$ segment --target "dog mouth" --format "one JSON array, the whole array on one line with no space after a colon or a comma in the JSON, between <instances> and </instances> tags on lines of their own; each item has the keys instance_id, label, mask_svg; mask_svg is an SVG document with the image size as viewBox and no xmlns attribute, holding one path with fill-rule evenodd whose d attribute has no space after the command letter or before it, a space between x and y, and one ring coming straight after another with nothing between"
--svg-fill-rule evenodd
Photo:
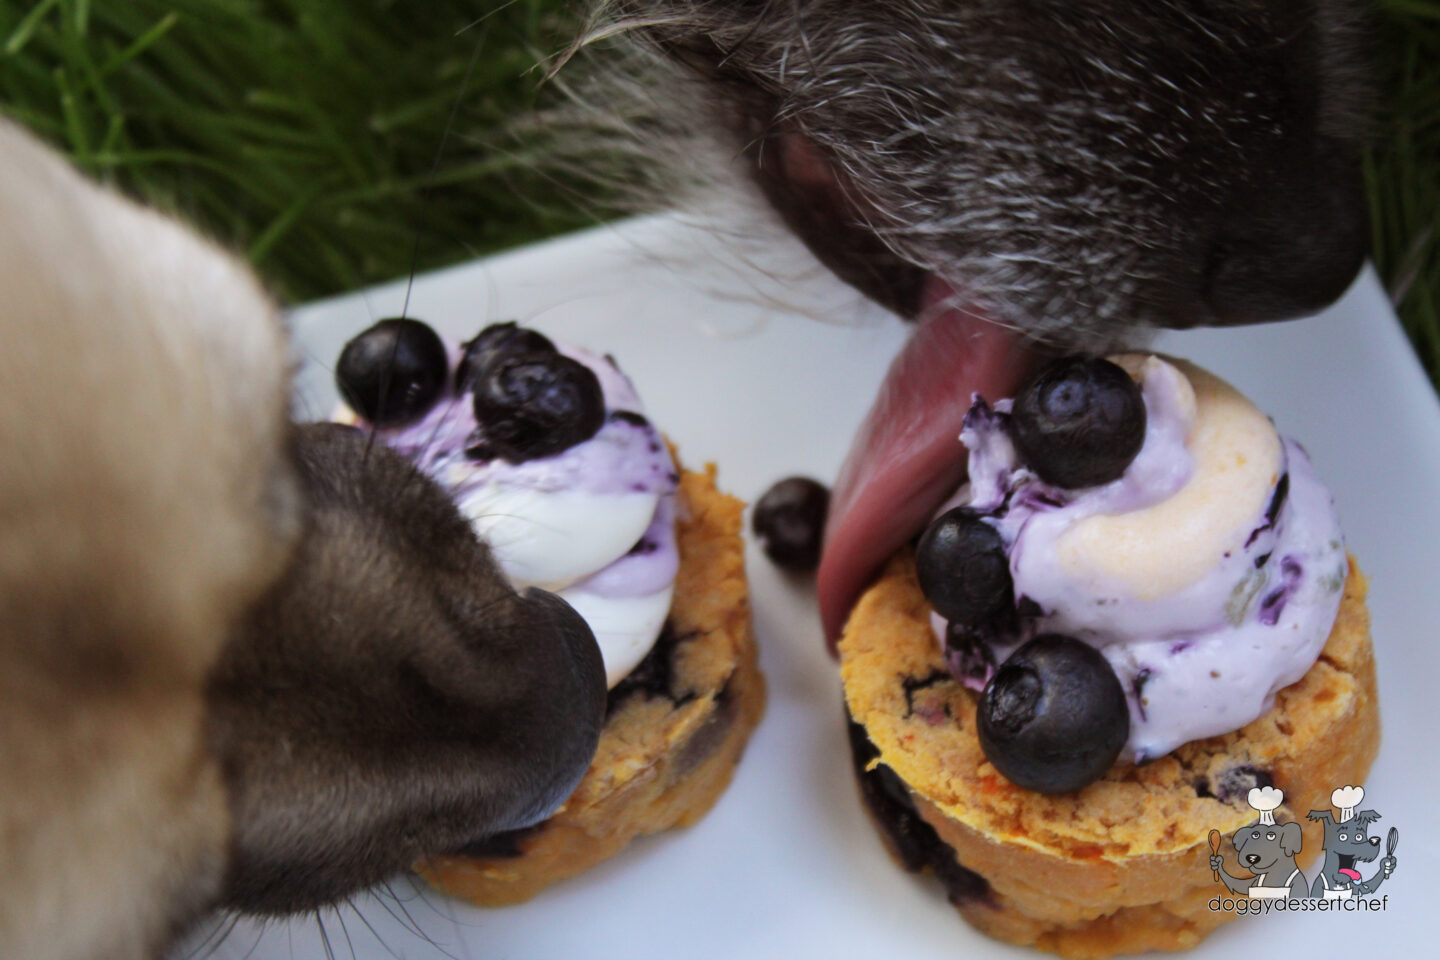
<instances>
[{"instance_id":1,"label":"dog mouth","mask_svg":"<svg viewBox=\"0 0 1440 960\"><path fill-rule=\"evenodd\" d=\"M916 322L915 332L890 367L870 411L858 431L834 488L816 585L824 632L831 643L837 638L852 605L888 556L923 528L932 513L964 478L966 466L957 443L961 424L975 392L992 399L1012 395L1034 363L1035 352L1020 334L993 321L966 299L964 291L900 259L886 248L874 231L858 225L857 202L803 137L782 139L767 156L757 158L757 179L782 217L829 269L877 302Z\"/></svg>"},{"instance_id":2,"label":"dog mouth","mask_svg":"<svg viewBox=\"0 0 1440 960\"><path fill-rule=\"evenodd\" d=\"M1359 882L1361 879L1361 875L1354 867L1357 858L1355 855L1337 854L1337 867L1335 872L1339 876L1345 877L1354 882ZM1358 858L1361 859L1370 859L1368 858Z\"/></svg>"},{"instance_id":3,"label":"dog mouth","mask_svg":"<svg viewBox=\"0 0 1440 960\"><path fill-rule=\"evenodd\" d=\"M1370 862L1375 859L1376 853L1370 851L1368 856L1363 853L1356 853L1346 854L1337 852L1336 855L1341 869L1352 869L1356 863L1363 862Z\"/></svg>"},{"instance_id":4,"label":"dog mouth","mask_svg":"<svg viewBox=\"0 0 1440 960\"><path fill-rule=\"evenodd\" d=\"M1035 340L1015 330L1015 324L1034 326L1034 337L1088 337L1092 350L1121 341L1130 326L1149 325L1183 328L1203 324L1235 325L1297 315L1337 297L1359 266L1364 243L1339 243L1302 258L1290 272L1307 280L1306 296L1281 297L1259 313L1248 309L1249 300L1264 304L1265 283L1232 264L1257 259L1273 267L1274 258L1240 256L1246 249L1270 254L1278 241L1268 235L1223 254L1220 245L1210 253L1237 275L1221 285L1183 280L1195 251L1149 252L1156 270L1177 275L1124 295L1122 308L1104 296L1109 311L1076 305L1074 322L1060 324L1067 310L1057 306L1071 287L1059 286L1041 309L1024 295L995 308L1019 313L1002 317L988 315L982 304L995 300L981 288L995 278L965 280L943 265L932 271L901 255L885 241L901 213L888 214L852 178L853 174L791 120L776 120L773 110L758 109L748 115L748 154L754 179L781 219L831 271L872 299L916 323L916 332L892 363L835 484L816 586L825 635L833 645L855 600L890 555L922 529L932 514L965 477L966 465L957 437L974 393L993 401L1012 395L1045 356ZM1310 291L1319 265L1336 265L1323 292ZM1324 222L1361 221L1338 213ZM1044 322L1030 310L1057 314ZM1337 203L1342 213L1355 206Z\"/></svg>"},{"instance_id":5,"label":"dog mouth","mask_svg":"<svg viewBox=\"0 0 1440 960\"><path fill-rule=\"evenodd\" d=\"M966 467L957 439L974 392L992 399L1012 395L1034 364L1038 352L1017 332L999 324L967 300L964 290L904 260L888 248L870 222L876 217L808 137L792 129L763 131L758 125L752 132L751 162L756 182L782 219L828 269L872 299L916 323L916 331L892 363L870 411L858 431L834 487L816 587L825 634L833 643L852 605L887 558L926 525L932 513L964 478Z\"/></svg>"},{"instance_id":6,"label":"dog mouth","mask_svg":"<svg viewBox=\"0 0 1440 960\"><path fill-rule=\"evenodd\" d=\"M834 487L816 584L825 636L834 642L855 600L889 556L923 528L932 514L966 476L966 462L957 441L973 393L993 399L1012 395L1036 361L1037 351L1018 334L999 325L965 303L963 293L934 278L924 280L917 328L890 366L874 404L860 428Z\"/></svg>"},{"instance_id":7,"label":"dog mouth","mask_svg":"<svg viewBox=\"0 0 1440 960\"><path fill-rule=\"evenodd\" d=\"M1264 858L1258 853L1246 853L1244 860L1248 869L1250 869L1251 874L1263 874L1264 871L1268 871L1281 861L1279 858L1273 858L1268 862L1261 862Z\"/></svg>"}]
</instances>

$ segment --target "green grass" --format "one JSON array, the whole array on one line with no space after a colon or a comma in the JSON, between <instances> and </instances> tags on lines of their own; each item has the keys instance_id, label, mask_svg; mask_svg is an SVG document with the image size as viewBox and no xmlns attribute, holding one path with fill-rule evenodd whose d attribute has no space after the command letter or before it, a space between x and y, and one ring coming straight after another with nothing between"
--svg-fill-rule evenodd
<instances>
[{"instance_id":1,"label":"green grass","mask_svg":"<svg viewBox=\"0 0 1440 960\"><path fill-rule=\"evenodd\" d=\"M576 27L561 0L0 0L0 106L70 153L80 165L146 201L187 217L248 256L271 287L290 300L305 300L460 260L588 224L594 213L579 209L568 190L537 173L504 125L536 104L539 78L532 65L564 44ZM1440 383L1440 0L1376 0L1381 12L1384 112L1380 138L1366 159L1376 263L1426 367Z\"/></svg>"},{"instance_id":2,"label":"green grass","mask_svg":"<svg viewBox=\"0 0 1440 960\"><path fill-rule=\"evenodd\" d=\"M574 31L551 0L523 0L503 5L456 0L41 0L37 3L0 0L0 105L69 153L79 165L146 201L189 218L248 256L272 288L288 299L305 300L408 273L414 258L422 269L496 250L591 222L528 164L502 129L508 120L533 104L539 79L532 66ZM455 134L444 139L453 109Z\"/></svg>"},{"instance_id":3,"label":"green grass","mask_svg":"<svg viewBox=\"0 0 1440 960\"><path fill-rule=\"evenodd\" d=\"M1371 210L1373 255L1406 329L1433 381L1440 385L1440 0L1381 0L1383 15L1381 43L1384 115L1380 138L1366 159L1365 169Z\"/></svg>"}]
</instances>

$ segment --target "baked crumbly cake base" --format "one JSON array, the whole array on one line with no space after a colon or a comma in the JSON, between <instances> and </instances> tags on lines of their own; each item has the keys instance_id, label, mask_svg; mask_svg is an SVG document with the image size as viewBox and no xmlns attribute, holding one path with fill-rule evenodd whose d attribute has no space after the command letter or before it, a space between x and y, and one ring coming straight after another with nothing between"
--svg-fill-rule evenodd
<instances>
[{"instance_id":1,"label":"baked crumbly cake base","mask_svg":"<svg viewBox=\"0 0 1440 960\"><path fill-rule=\"evenodd\" d=\"M1237 732L1190 743L1145 766L1117 765L1103 779L1074 794L1049 796L1014 787L986 760L976 737L976 694L966 690L945 669L908 550L895 558L853 611L840 644L843 682L862 797L891 854L905 868L937 875L964 918L992 937L1077 959L1190 948L1235 914L1209 910L1208 900L1229 894L1210 871L1208 832L1220 830L1227 867L1238 869L1230 836L1257 817L1246 801L1249 787L1275 785L1286 795L1275 819L1300 822L1304 836L1300 867L1311 865L1324 844L1321 826L1304 818L1310 810L1328 808L1334 787L1363 783L1379 745L1380 724L1364 577L1352 561L1337 621L1318 661L1300 681L1278 692L1274 708Z\"/></svg>"},{"instance_id":2,"label":"baked crumbly cake base","mask_svg":"<svg viewBox=\"0 0 1440 960\"><path fill-rule=\"evenodd\" d=\"M703 474L681 471L677 504L677 539L680 561L670 615L660 639L645 660L611 692L607 720L591 768L561 810L539 825L495 837L454 854L417 865L418 872L439 890L483 906L522 903L549 886L580 873L619 852L637 837L695 823L707 813L728 785L741 754L764 709L765 689L758 667L743 564L742 502L716 489L714 464Z\"/></svg>"}]
</instances>

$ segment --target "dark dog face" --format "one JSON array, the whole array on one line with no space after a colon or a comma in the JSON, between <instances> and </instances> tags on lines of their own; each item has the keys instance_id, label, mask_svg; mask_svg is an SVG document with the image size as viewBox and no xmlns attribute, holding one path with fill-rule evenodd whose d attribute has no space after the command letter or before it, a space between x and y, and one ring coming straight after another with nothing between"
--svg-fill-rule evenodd
<instances>
[{"instance_id":1,"label":"dark dog face","mask_svg":"<svg viewBox=\"0 0 1440 960\"><path fill-rule=\"evenodd\" d=\"M697 142L729 130L728 146L775 210L826 266L872 298L923 324L893 366L835 487L817 586L826 630L835 637L854 599L884 559L920 529L962 477L953 446L972 392L994 399L1012 394L1034 362L1035 342L1096 353L1133 340L1149 328L1262 322L1313 312L1338 296L1355 276L1367 245L1358 165L1370 94L1362 0L1000 0L609 0L595 34L628 33L654 58L698 81L704 103L670 119ZM693 165L694 151L665 151L679 168ZM648 90L684 91L685 82L651 83Z\"/></svg>"},{"instance_id":2,"label":"dark dog face","mask_svg":"<svg viewBox=\"0 0 1440 960\"><path fill-rule=\"evenodd\" d=\"M1324 848L1327 853L1327 861L1330 854L1338 858L1338 868L1351 870L1356 862L1369 862L1375 860L1378 855L1380 836L1371 837L1368 833L1369 825L1381 818L1375 810L1356 811L1354 816L1342 823L1336 823L1326 810L1320 817L1312 813L1311 818L1320 820L1324 827Z\"/></svg>"},{"instance_id":3,"label":"dark dog face","mask_svg":"<svg viewBox=\"0 0 1440 960\"><path fill-rule=\"evenodd\" d=\"M1242 864L1256 874L1266 873L1280 863L1293 860L1294 856L1301 851L1303 839L1299 823L1267 824L1257 823L1238 829L1233 837L1233 843Z\"/></svg>"},{"instance_id":4,"label":"dark dog face","mask_svg":"<svg viewBox=\"0 0 1440 960\"><path fill-rule=\"evenodd\" d=\"M1356 0L1178 2L905 0L901 2L619 0L612 9L649 25L641 32L668 53L711 79L767 196L823 261L870 295L911 316L923 306L926 279L936 280L1001 323L1074 343L1113 340L1135 324L1176 327L1276 320L1319 309L1339 294L1356 272L1366 247L1358 162L1369 100L1360 5Z\"/></svg>"}]
</instances>

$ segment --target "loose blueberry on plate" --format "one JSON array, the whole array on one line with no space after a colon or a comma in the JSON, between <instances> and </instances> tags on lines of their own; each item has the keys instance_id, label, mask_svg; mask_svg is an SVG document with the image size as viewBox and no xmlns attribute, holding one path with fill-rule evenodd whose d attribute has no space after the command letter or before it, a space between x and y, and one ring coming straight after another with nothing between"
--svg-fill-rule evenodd
<instances>
[{"instance_id":1,"label":"loose blueberry on plate","mask_svg":"<svg viewBox=\"0 0 1440 960\"><path fill-rule=\"evenodd\" d=\"M475 379L482 376L494 363L503 358L535 353L551 353L556 351L553 342L542 334L531 329L520 327L513 321L491 325L482 330L475 338L463 345L463 354L457 368L456 379L458 392L462 392L472 386Z\"/></svg>"},{"instance_id":2,"label":"loose blueberry on plate","mask_svg":"<svg viewBox=\"0 0 1440 960\"><path fill-rule=\"evenodd\" d=\"M977 712L979 742L987 758L1001 774L1020 787L1048 794L1075 792L1098 779L1112 766L1129 736L1129 715L1125 694L1116 675L1100 651L1079 640L1056 634L1045 634L1030 641L1009 657L1000 667L984 691Z\"/></svg>"},{"instance_id":3,"label":"loose blueberry on plate","mask_svg":"<svg viewBox=\"0 0 1440 960\"><path fill-rule=\"evenodd\" d=\"M604 394L595 373L581 363L554 350L501 357L474 380L474 413L484 435L485 445L491 453L516 463L557 454L593 437L605 420Z\"/></svg>"},{"instance_id":4,"label":"loose blueberry on plate","mask_svg":"<svg viewBox=\"0 0 1440 960\"><path fill-rule=\"evenodd\" d=\"M1069 357L1052 364L1016 397L1010 421L1015 448L1025 464L1046 482L1067 488L1081 488L1110 482L1120 477L1142 447L1147 417L1139 387L1122 368L1103 358Z\"/></svg>"},{"instance_id":5,"label":"loose blueberry on plate","mask_svg":"<svg viewBox=\"0 0 1440 960\"><path fill-rule=\"evenodd\" d=\"M392 318L379 321L346 343L336 365L336 384L341 397L358 414L377 426L400 426L419 418L431 408L444 390L448 371L448 358L441 338L425 323L407 318Z\"/></svg>"},{"instance_id":6,"label":"loose blueberry on plate","mask_svg":"<svg viewBox=\"0 0 1440 960\"><path fill-rule=\"evenodd\" d=\"M966 507L956 507L933 521L919 540L916 558L918 579L925 597L941 616L953 622L978 625L1013 617L1013 586L1004 544L997 530Z\"/></svg>"},{"instance_id":7,"label":"loose blueberry on plate","mask_svg":"<svg viewBox=\"0 0 1440 960\"><path fill-rule=\"evenodd\" d=\"M829 492L823 485L806 477L790 477L777 482L756 502L752 518L752 529L770 560L783 569L798 572L811 572L818 565L829 501Z\"/></svg>"}]
</instances>

